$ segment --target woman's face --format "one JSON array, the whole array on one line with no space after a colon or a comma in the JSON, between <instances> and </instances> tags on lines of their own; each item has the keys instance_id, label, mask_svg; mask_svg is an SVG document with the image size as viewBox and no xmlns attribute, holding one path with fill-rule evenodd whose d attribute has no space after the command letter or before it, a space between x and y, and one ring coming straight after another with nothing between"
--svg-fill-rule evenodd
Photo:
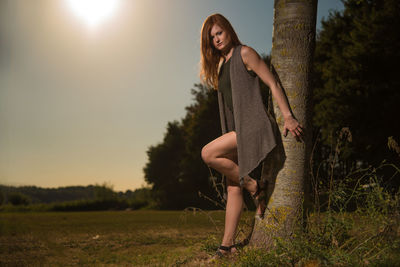
<instances>
[{"instance_id":1,"label":"woman's face","mask_svg":"<svg viewBox=\"0 0 400 267\"><path fill-rule=\"evenodd\" d=\"M225 30L218 25L216 24L214 24L212 28L210 33L212 42L215 48L221 51L224 50L226 50L229 46L231 41L229 36Z\"/></svg>"}]
</instances>

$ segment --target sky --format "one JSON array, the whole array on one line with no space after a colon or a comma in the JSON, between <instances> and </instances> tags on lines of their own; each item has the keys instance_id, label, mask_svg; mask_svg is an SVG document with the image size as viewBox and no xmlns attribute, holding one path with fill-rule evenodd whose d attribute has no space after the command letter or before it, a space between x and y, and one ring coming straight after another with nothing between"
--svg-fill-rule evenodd
<instances>
[{"instance_id":1,"label":"sky","mask_svg":"<svg viewBox=\"0 0 400 267\"><path fill-rule=\"evenodd\" d=\"M191 87L200 82L198 77L200 54L200 29L205 18L214 13L221 13L230 21L242 43L252 47L260 54L270 54L272 42L273 14L273 0L201 0L76 0L89 6L73 6L74 0L0 0L0 184L17 186L30 185L48 188L108 183L117 191L133 190L147 185L144 179L143 168L147 161L147 149L162 142L167 123L185 117L185 107L192 103ZM340 0L318 0L317 31L323 17L327 18L329 11L344 9Z\"/></svg>"}]
</instances>

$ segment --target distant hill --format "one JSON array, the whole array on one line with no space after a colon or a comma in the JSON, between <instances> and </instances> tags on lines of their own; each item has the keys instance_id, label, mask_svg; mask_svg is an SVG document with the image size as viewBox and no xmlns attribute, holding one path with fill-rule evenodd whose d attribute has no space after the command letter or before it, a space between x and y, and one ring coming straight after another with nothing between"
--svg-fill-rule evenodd
<instances>
[{"instance_id":1,"label":"distant hill","mask_svg":"<svg viewBox=\"0 0 400 267\"><path fill-rule=\"evenodd\" d=\"M5 198L5 202L7 202L7 196L11 193L21 193L27 196L31 199L31 203L46 203L61 202L79 200L90 200L96 198L96 188L100 188L98 185L78 186L72 186L53 188L43 188L35 186L14 186L0 185L0 190ZM136 193L140 192L144 189L138 189L134 191L128 190L124 193L125 192L116 192L117 197L123 197L130 198L135 197Z\"/></svg>"}]
</instances>

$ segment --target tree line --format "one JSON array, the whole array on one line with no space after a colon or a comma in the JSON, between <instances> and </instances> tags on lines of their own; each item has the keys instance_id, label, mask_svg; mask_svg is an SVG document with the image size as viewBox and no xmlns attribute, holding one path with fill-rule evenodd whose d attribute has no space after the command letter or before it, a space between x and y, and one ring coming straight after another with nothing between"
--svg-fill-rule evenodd
<instances>
[{"instance_id":1,"label":"tree line","mask_svg":"<svg viewBox=\"0 0 400 267\"><path fill-rule=\"evenodd\" d=\"M116 192L110 184L104 183L95 185L81 186L72 186L53 188L43 188L35 186L12 186L0 185L0 210L26 210L49 211L72 211L95 210L102 210L115 209L120 210L129 209L154 208L156 204L152 200L150 188L139 188L133 191L129 190Z\"/></svg>"}]
</instances>

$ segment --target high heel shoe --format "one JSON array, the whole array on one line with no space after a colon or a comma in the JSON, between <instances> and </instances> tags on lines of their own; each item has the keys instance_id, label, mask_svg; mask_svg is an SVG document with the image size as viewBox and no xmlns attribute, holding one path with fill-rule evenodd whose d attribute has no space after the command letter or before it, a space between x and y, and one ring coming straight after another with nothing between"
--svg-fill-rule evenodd
<instances>
[{"instance_id":1,"label":"high heel shoe","mask_svg":"<svg viewBox=\"0 0 400 267\"><path fill-rule=\"evenodd\" d=\"M215 253L209 260L209 262L213 262L215 260L230 256L232 252L231 251L232 246L226 246L220 245L222 246L219 246ZM225 251L226 252L221 252L221 251Z\"/></svg>"},{"instance_id":2,"label":"high heel shoe","mask_svg":"<svg viewBox=\"0 0 400 267\"><path fill-rule=\"evenodd\" d=\"M237 243L230 246L226 246L220 245L215 253L215 255L211 258L214 259L219 259L225 257L229 257L233 255L236 255L236 252L238 248L242 248L243 246L243 244L241 243ZM231 249L234 248L235 248L236 251L232 252ZM225 251L224 253L220 251Z\"/></svg>"}]
</instances>

